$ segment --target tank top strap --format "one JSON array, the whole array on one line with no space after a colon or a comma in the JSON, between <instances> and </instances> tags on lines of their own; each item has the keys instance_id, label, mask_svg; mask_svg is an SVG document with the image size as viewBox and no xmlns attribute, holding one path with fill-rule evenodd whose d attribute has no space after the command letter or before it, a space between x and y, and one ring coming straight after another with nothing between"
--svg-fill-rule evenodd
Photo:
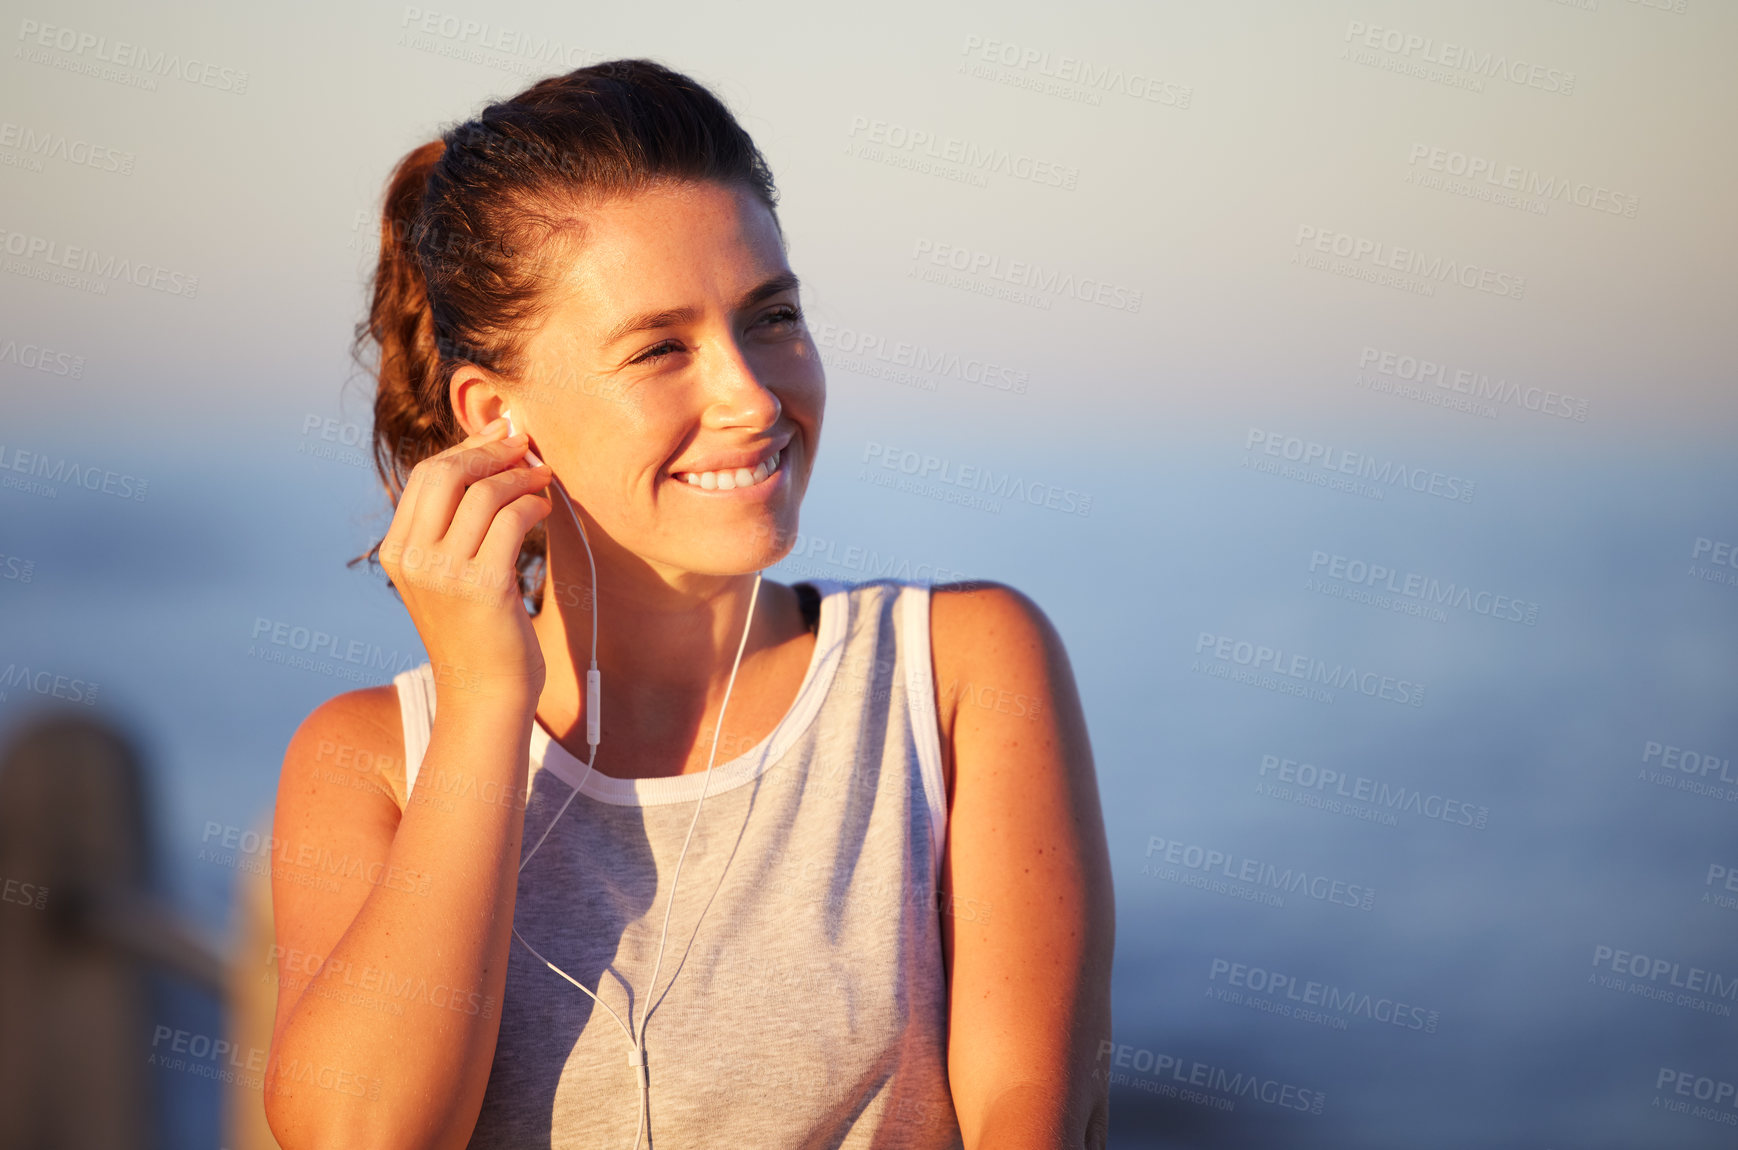
<instances>
[{"instance_id":1,"label":"tank top strap","mask_svg":"<svg viewBox=\"0 0 1738 1150\"><path fill-rule=\"evenodd\" d=\"M823 578L806 579L825 597L836 597L848 619L845 662L865 669L862 675L842 677L833 683L831 693L838 696L836 705L857 712L868 697L901 700L929 824L931 881L938 884L946 837L948 813L932 658L930 614L932 583L884 577L860 582Z\"/></svg>"},{"instance_id":2,"label":"tank top strap","mask_svg":"<svg viewBox=\"0 0 1738 1150\"><path fill-rule=\"evenodd\" d=\"M395 675L393 680L398 692L404 743L405 789L407 801L426 751L431 733L434 698L434 684L431 663L426 662Z\"/></svg>"},{"instance_id":3,"label":"tank top strap","mask_svg":"<svg viewBox=\"0 0 1738 1150\"><path fill-rule=\"evenodd\" d=\"M932 587L927 583L909 583L901 587L897 602L898 643L905 670L905 692L923 789L929 807L933 849L932 860L938 876L946 838L948 812L937 709L937 696L933 673L930 616Z\"/></svg>"}]
</instances>

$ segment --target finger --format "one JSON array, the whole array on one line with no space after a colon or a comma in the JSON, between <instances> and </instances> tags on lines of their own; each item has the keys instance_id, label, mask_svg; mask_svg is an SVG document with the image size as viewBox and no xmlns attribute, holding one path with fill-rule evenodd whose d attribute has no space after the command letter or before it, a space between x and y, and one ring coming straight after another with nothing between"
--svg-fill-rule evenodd
<instances>
[{"instance_id":1,"label":"finger","mask_svg":"<svg viewBox=\"0 0 1738 1150\"><path fill-rule=\"evenodd\" d=\"M398 498L391 521L381 541L379 551L381 564L388 572L389 576L395 572L409 540L416 499L422 480L421 474L414 467L405 480L405 485Z\"/></svg>"},{"instance_id":2,"label":"finger","mask_svg":"<svg viewBox=\"0 0 1738 1150\"><path fill-rule=\"evenodd\" d=\"M518 558L528 531L551 513L551 502L538 494L526 494L507 504L494 516L487 533L476 554L476 562L482 570L510 575L515 573Z\"/></svg>"},{"instance_id":3,"label":"finger","mask_svg":"<svg viewBox=\"0 0 1738 1150\"><path fill-rule=\"evenodd\" d=\"M470 486L517 464L526 450L528 439L522 434L515 437L495 440L470 447L460 447L427 461L428 474L418 495L411 524L411 537L418 541L439 541L448 533L454 515Z\"/></svg>"},{"instance_id":4,"label":"finger","mask_svg":"<svg viewBox=\"0 0 1738 1150\"><path fill-rule=\"evenodd\" d=\"M396 504L393 523L389 528L386 538L393 539L395 530L397 534L395 541L401 548L407 540L411 524L415 522L421 494L430 479L430 468L424 466L429 460L438 459L470 447L505 438L508 422L503 416L458 443L428 457L411 468Z\"/></svg>"},{"instance_id":5,"label":"finger","mask_svg":"<svg viewBox=\"0 0 1738 1150\"><path fill-rule=\"evenodd\" d=\"M439 545L457 555L470 558L478 553L494 519L503 507L524 495L545 490L551 481L551 469L515 466L472 484L465 492Z\"/></svg>"}]
</instances>

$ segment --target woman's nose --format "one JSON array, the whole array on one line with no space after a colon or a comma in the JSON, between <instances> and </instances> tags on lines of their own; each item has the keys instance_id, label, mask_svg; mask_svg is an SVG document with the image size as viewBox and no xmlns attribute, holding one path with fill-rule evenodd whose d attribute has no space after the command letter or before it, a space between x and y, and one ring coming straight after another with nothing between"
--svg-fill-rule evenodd
<instances>
[{"instance_id":1,"label":"woman's nose","mask_svg":"<svg viewBox=\"0 0 1738 1150\"><path fill-rule=\"evenodd\" d=\"M729 339L715 344L717 353L705 367L706 417L718 426L747 426L762 430L776 423L782 411L782 404L776 393L764 383L738 343Z\"/></svg>"}]
</instances>

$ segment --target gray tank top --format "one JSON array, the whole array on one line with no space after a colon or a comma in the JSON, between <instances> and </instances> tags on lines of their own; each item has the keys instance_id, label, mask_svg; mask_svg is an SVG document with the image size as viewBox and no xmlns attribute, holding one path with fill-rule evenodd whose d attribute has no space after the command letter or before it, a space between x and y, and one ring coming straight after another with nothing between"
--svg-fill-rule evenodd
<instances>
[{"instance_id":1,"label":"gray tank top","mask_svg":"<svg viewBox=\"0 0 1738 1150\"><path fill-rule=\"evenodd\" d=\"M792 707L762 743L703 774L621 780L593 772L518 880L515 925L527 942L626 1019L646 1017L650 1147L885 1147L955 1150L963 1145L946 1073L947 996L937 904L946 807L930 655L928 585L883 579L859 584L813 579L821 598L815 651ZM632 1150L641 1100L627 1036L614 1017L512 940L497 1046L472 1148ZM522 854L531 850L586 769L534 722ZM426 750L434 704L432 669L427 664L396 676L403 716L408 790ZM649 988L676 862L703 786L707 791L682 868L656 989Z\"/></svg>"}]
</instances>

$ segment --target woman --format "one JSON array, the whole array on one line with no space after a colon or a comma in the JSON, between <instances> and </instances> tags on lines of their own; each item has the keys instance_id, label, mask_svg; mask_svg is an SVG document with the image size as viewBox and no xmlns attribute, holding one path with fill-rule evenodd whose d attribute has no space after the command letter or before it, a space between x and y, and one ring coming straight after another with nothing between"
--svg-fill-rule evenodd
<instances>
[{"instance_id":1,"label":"woman","mask_svg":"<svg viewBox=\"0 0 1738 1150\"><path fill-rule=\"evenodd\" d=\"M789 553L820 436L826 386L803 320L763 157L716 97L686 77L646 60L619 60L545 80L405 156L388 185L371 315L358 338L377 343L376 457L397 508L378 555L422 637L430 662L386 686L340 694L306 718L287 749L276 810L274 888L279 994L264 1100L286 1147L1103 1147L1108 1089L1095 1059L1108 1033L1112 903L1108 856L1084 720L1061 640L1037 606L1007 586L762 582L759 572ZM590 666L600 670L604 706L580 686Z\"/></svg>"}]
</instances>

